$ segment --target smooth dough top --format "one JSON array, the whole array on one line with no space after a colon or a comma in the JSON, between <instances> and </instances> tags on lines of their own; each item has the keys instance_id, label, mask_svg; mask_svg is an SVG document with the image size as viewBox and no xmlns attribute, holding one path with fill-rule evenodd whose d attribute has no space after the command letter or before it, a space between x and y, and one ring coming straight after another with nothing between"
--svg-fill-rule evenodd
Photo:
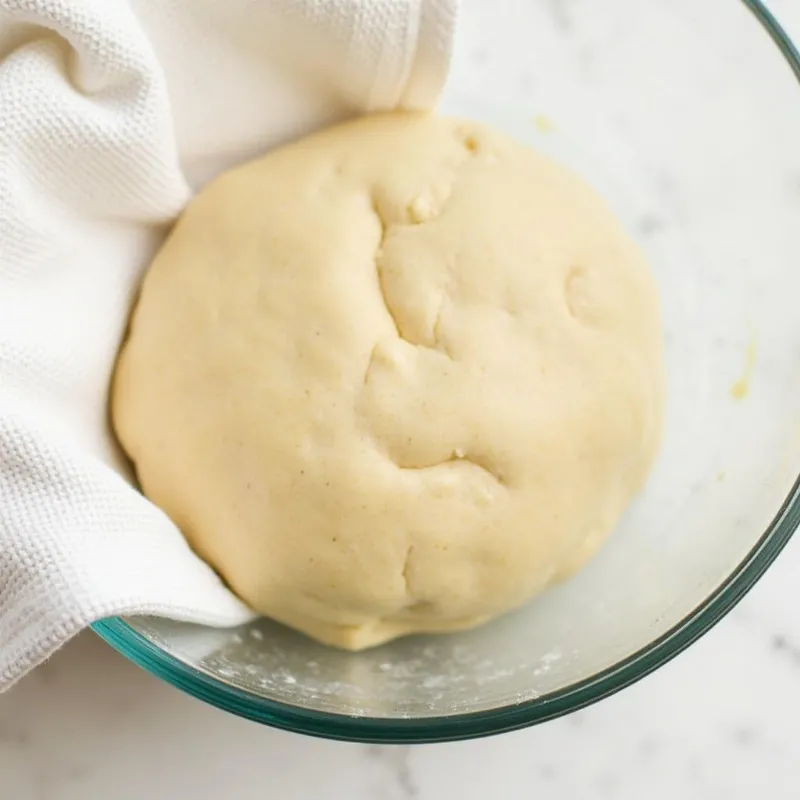
<instances>
[{"instance_id":1,"label":"smooth dough top","mask_svg":"<svg viewBox=\"0 0 800 800\"><path fill-rule=\"evenodd\" d=\"M661 338L656 287L642 256L603 202L584 182L550 160L483 125L426 115L396 113L363 118L308 137L219 176L191 203L147 273L113 383L113 421L147 496L171 516L200 555L256 610L331 644L358 650L410 632L468 628L516 606L589 559L642 483L658 444L662 412Z\"/></svg>"}]
</instances>

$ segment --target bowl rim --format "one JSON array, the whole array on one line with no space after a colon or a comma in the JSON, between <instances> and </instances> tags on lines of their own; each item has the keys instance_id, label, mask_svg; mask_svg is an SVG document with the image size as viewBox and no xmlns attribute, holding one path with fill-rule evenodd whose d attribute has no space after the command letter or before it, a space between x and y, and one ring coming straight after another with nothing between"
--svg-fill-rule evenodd
<instances>
[{"instance_id":1,"label":"bowl rim","mask_svg":"<svg viewBox=\"0 0 800 800\"><path fill-rule=\"evenodd\" d=\"M152 674L191 695L221 709L250 720L285 730L331 739L376 743L427 743L470 739L520 729L558 717L587 706L632 684L669 661L709 630L727 614L764 574L800 525L800 480L799 476L770 525L736 568L713 593L669 630L620 662L584 680L531 700L490 710L437 717L413 718L380 718L315 711L260 697L216 679L168 654L119 617L103 619L91 624L94 632L125 657ZM741 0L765 29L800 82L800 52L763 0Z\"/></svg>"}]
</instances>

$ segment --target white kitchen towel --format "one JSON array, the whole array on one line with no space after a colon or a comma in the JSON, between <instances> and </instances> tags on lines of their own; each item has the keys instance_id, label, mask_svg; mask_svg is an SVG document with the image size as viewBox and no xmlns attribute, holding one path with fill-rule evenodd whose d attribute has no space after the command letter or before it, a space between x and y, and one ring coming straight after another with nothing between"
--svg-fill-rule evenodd
<instances>
[{"instance_id":1,"label":"white kitchen towel","mask_svg":"<svg viewBox=\"0 0 800 800\"><path fill-rule=\"evenodd\" d=\"M0 691L6 689L83 627L110 614L153 614L214 625L236 625L252 615L188 547L176 527L129 484L107 421L107 387L113 363L140 276L165 230L197 187L222 169L309 130L359 112L396 107L432 106L446 76L457 0L0 0Z\"/></svg>"}]
</instances>

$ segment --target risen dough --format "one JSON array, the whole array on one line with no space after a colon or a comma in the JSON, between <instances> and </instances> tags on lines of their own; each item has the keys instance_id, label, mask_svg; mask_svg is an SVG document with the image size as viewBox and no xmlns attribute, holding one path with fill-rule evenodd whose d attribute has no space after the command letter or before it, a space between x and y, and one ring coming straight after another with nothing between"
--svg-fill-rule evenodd
<instances>
[{"instance_id":1,"label":"risen dough","mask_svg":"<svg viewBox=\"0 0 800 800\"><path fill-rule=\"evenodd\" d=\"M116 373L112 408L118 436L135 464L144 492L178 523L192 545L253 608L327 643L358 650L410 632L468 628L516 606L583 563L605 538L644 479L658 442L663 394L660 331L655 286L641 255L601 200L580 180L549 160L485 126L435 117L396 114L371 117L319 133L222 175L193 200L149 270Z\"/></svg>"}]
</instances>

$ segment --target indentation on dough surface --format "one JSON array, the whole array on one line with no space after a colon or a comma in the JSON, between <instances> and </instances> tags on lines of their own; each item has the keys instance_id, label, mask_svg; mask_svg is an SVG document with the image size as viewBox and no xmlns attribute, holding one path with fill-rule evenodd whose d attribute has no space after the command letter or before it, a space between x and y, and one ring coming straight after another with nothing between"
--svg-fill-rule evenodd
<instances>
[{"instance_id":1,"label":"indentation on dough surface","mask_svg":"<svg viewBox=\"0 0 800 800\"><path fill-rule=\"evenodd\" d=\"M567 310L572 317L583 324L590 324L592 320L592 307L589 278L584 267L574 266L568 272L564 286L564 296Z\"/></svg>"},{"instance_id":2,"label":"indentation on dough surface","mask_svg":"<svg viewBox=\"0 0 800 800\"><path fill-rule=\"evenodd\" d=\"M398 338L415 347L424 348L438 352L450 357L450 353L442 339L442 313L448 299L447 294L443 290L438 310L431 329L432 343L411 340L404 332L397 314L393 307L387 285L386 275L383 266L383 257L385 245L389 230L395 226L388 224L373 198L371 205L372 210L378 224L379 235L375 250L374 261L375 270L380 298ZM373 349L364 379L365 384L369 370L375 355L375 350Z\"/></svg>"},{"instance_id":3,"label":"indentation on dough surface","mask_svg":"<svg viewBox=\"0 0 800 800\"><path fill-rule=\"evenodd\" d=\"M407 594L411 593L409 582L411 565L410 561L414 549L412 544L407 549L403 563L402 576Z\"/></svg>"},{"instance_id":4,"label":"indentation on dough surface","mask_svg":"<svg viewBox=\"0 0 800 800\"><path fill-rule=\"evenodd\" d=\"M395 464L402 470L415 471L421 471L432 470L457 464L464 464L473 467L500 485L505 485L505 480L497 468L486 459L479 457L474 454L469 454L459 448L455 448L449 457L439 461L427 464L417 464L399 463L399 460L395 460Z\"/></svg>"},{"instance_id":5,"label":"indentation on dough surface","mask_svg":"<svg viewBox=\"0 0 800 800\"><path fill-rule=\"evenodd\" d=\"M378 288L381 300L386 310L388 317L392 324L399 339L405 339L398 321L391 306L386 289L384 273L382 267L382 257L389 226L381 213L375 200L373 200L371 206L376 220L378 224L379 235L375 250L374 261Z\"/></svg>"}]
</instances>

